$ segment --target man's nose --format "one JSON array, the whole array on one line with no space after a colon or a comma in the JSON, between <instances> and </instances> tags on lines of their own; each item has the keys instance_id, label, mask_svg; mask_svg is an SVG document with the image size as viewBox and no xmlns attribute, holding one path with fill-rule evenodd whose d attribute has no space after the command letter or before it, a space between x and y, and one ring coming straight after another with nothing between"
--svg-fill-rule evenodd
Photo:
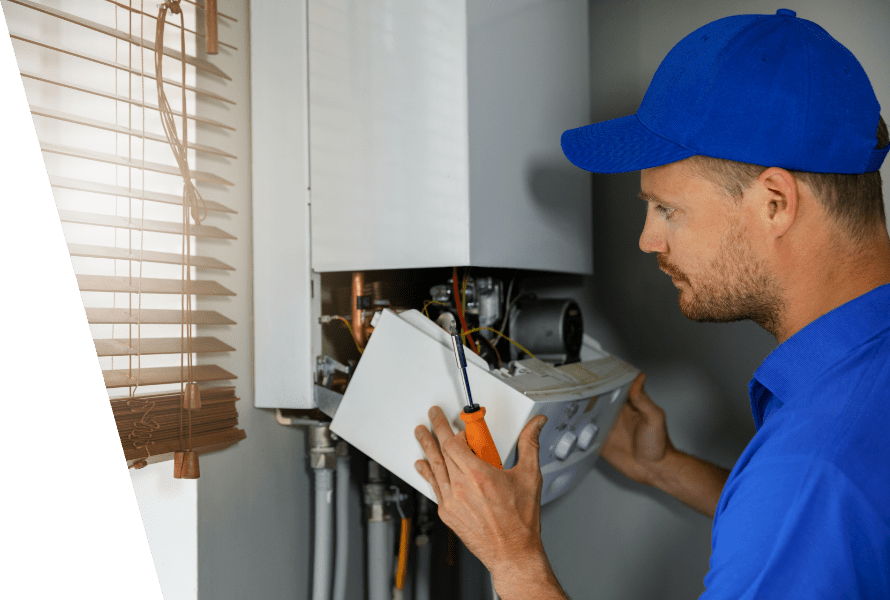
<instances>
[{"instance_id":1,"label":"man's nose","mask_svg":"<svg viewBox=\"0 0 890 600\"><path fill-rule=\"evenodd\" d=\"M667 249L662 230L663 228L658 226L656 219L651 216L651 208L647 213L645 224L639 240L639 246L642 251L648 253L664 253Z\"/></svg>"}]
</instances>

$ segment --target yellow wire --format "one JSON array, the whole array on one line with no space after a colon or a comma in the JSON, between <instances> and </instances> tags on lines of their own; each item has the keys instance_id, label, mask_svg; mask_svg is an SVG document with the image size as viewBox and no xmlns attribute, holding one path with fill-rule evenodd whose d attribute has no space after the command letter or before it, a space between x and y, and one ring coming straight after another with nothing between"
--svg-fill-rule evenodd
<instances>
[{"instance_id":1,"label":"yellow wire","mask_svg":"<svg viewBox=\"0 0 890 600\"><path fill-rule=\"evenodd\" d=\"M432 300L426 300L423 307L421 312L428 318L430 318L428 311L429 305L434 304L442 305L447 307L447 304L443 302Z\"/></svg>"},{"instance_id":2,"label":"yellow wire","mask_svg":"<svg viewBox=\"0 0 890 600\"><path fill-rule=\"evenodd\" d=\"M338 316L336 319L344 323L348 328L353 340L356 344L356 346L359 352L363 354L363 347L359 346L357 342L355 342L355 338L352 326L351 325L348 320L343 317Z\"/></svg>"},{"instance_id":3,"label":"yellow wire","mask_svg":"<svg viewBox=\"0 0 890 600\"><path fill-rule=\"evenodd\" d=\"M460 335L464 336L483 330L487 330L499 335L501 337L517 347L525 353L529 355L530 357L535 358L535 356L525 348L521 345L508 337L502 333L492 328L488 327L477 327L464 332Z\"/></svg>"},{"instance_id":4,"label":"yellow wire","mask_svg":"<svg viewBox=\"0 0 890 600\"><path fill-rule=\"evenodd\" d=\"M506 340L517 347L532 358L536 358L533 354L521 345L505 335L501 332L490 327L477 327L461 333L461 336L464 342L466 342L466 335L478 332L482 330L487 330L499 335L498 339L502 338ZM430 304L437 304L447 306L445 303L433 300L425 300L422 312L429 319L428 308ZM481 343L477 341L476 343L479 350L481 353ZM350 328L350 332L352 331L351 327L347 321L341 318ZM466 288L466 278L464 281L464 293Z\"/></svg>"}]
</instances>

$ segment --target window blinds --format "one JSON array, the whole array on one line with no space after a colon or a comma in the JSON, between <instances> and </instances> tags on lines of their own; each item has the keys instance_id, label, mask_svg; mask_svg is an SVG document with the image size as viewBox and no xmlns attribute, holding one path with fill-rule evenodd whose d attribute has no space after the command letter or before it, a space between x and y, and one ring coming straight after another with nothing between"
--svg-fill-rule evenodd
<instances>
[{"instance_id":1,"label":"window blinds","mask_svg":"<svg viewBox=\"0 0 890 600\"><path fill-rule=\"evenodd\" d=\"M198 297L232 295L214 276L233 268L214 257L194 251L201 239L229 241L235 238L218 227L183 218L183 176L162 128L155 69L155 39L159 4L136 0L1 0L41 146L128 465L139 466L187 449L198 453L222 449L246 437L237 426L233 374L204 360L187 368L199 356L236 351L222 339L197 335L197 326L232 326L235 322L217 311L189 310ZM215 44L216 18L236 22L216 9L216 0L208 0L207 25L202 5L182 1L186 51L180 49L180 17L169 14L160 46L165 91L180 139L187 138L187 161L192 166L198 153L214 154L220 166L237 158L224 148L195 143L198 127L234 132L227 124L196 114L196 97L223 104L234 104L225 96L232 79L205 57L209 53L238 51L223 40ZM223 174L189 169L190 178L205 199L208 213L236 215L225 203L232 186ZM189 409L183 398L188 383L200 384L200 407ZM205 75L198 86L197 71Z\"/></svg>"}]
</instances>

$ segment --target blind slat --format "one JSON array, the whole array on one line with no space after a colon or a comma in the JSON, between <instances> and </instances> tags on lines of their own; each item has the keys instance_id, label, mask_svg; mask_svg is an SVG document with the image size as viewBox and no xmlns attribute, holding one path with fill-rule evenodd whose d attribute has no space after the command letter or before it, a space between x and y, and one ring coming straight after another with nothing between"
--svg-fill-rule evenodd
<instances>
[{"instance_id":1,"label":"blind slat","mask_svg":"<svg viewBox=\"0 0 890 600\"><path fill-rule=\"evenodd\" d=\"M141 47L152 52L155 52L155 45L153 41L136 37L126 33L69 13L27 0L8 0L8 1L25 7L112 37L129 43L136 47ZM223 78L227 80L232 80L223 71L208 61L185 55L185 62L201 70ZM183 59L183 55L179 52L165 46L161 49L163 54L178 61Z\"/></svg>"},{"instance_id":2,"label":"blind slat","mask_svg":"<svg viewBox=\"0 0 890 600\"><path fill-rule=\"evenodd\" d=\"M189 294L197 295L232 296L236 294L214 280L193 280L188 285L184 285L182 280L147 278L132 278L124 276L111 276L76 274L80 291L128 293L151 293L180 294L184 286Z\"/></svg>"},{"instance_id":3,"label":"blind slat","mask_svg":"<svg viewBox=\"0 0 890 600\"><path fill-rule=\"evenodd\" d=\"M129 6L113 0L105 0L108 2L135 14L144 16L157 21L157 15L154 15L147 12L144 12L133 6ZM201 39L205 38L205 35L195 31L186 27L185 31ZM178 29L180 29L179 23L168 18L165 25ZM237 47L231 45L218 40L218 45L226 47L237 52Z\"/></svg>"},{"instance_id":4,"label":"blind slat","mask_svg":"<svg viewBox=\"0 0 890 600\"><path fill-rule=\"evenodd\" d=\"M180 176L180 172L177 167L136 159L132 159L118 155L98 152L56 144L41 142L41 149L45 152L111 164L136 169L176 176ZM232 183L214 174L191 169L190 174L194 180L223 185L233 185Z\"/></svg>"},{"instance_id":5,"label":"blind slat","mask_svg":"<svg viewBox=\"0 0 890 600\"><path fill-rule=\"evenodd\" d=\"M125 455L130 464L143 459L153 462L190 447L204 453L223 449L246 437L239 425L233 386L237 378L228 362L235 348L209 334L237 323L215 310L185 310L183 292L203 298L235 295L218 281L222 270L234 271L233 267L209 256L182 256L177 249L197 250L196 236L204 253L217 254L222 246L204 239L235 240L234 236L217 227L194 224L202 214L183 212L182 177L160 126L155 87L160 78L155 69L162 53L170 98L177 130L186 125L191 139L186 147L206 163L204 171L190 171L189 178L219 197L226 191L206 184L232 186L230 162L238 159L227 150L235 130L226 114L234 102L205 88L219 86L222 94L236 94L225 71L208 60L196 38L211 38L195 31L203 25L194 11L185 8L184 22L169 14L163 43L155 39L158 5L128 6L126 0L10 0L2 6L14 32L11 37L29 66L21 74L30 97L43 106L31 106L49 169L72 178L47 173L62 210L58 211L69 240L87 242L69 245L76 276L86 302L103 306L85 307ZM181 413L180 382L201 382L202 408ZM118 398L136 385L141 393L158 388L176 390L167 401L139 405L138 399ZM145 277L109 276L111 270L136 273L134 261L145 262ZM198 271L198 279L182 282L184 263L217 272ZM179 105L179 93L188 90L198 95L198 104ZM195 356L216 357L215 364L179 365ZM207 211L238 213L216 201L205 200ZM214 107L225 106L217 121L208 119L207 98ZM183 55L179 52L180 33L193 34ZM236 47L221 41L230 56ZM234 227L232 219L226 217L224 227ZM239 32L226 22L230 34ZM154 190L134 189L149 184ZM145 204L127 199L171 205ZM181 328L185 321L196 327Z\"/></svg>"},{"instance_id":6,"label":"blind slat","mask_svg":"<svg viewBox=\"0 0 890 600\"><path fill-rule=\"evenodd\" d=\"M226 411L212 410L205 411L203 405L200 410L192 412L191 416L193 436L206 435L228 428L235 427L238 423L237 413L234 407L234 402L230 401ZM151 439L156 443L162 443L174 440L179 440L179 412L178 407L174 411L168 410L162 415L153 410L148 417L160 426L152 435ZM123 434L122 439L131 439L130 435L136 428L138 436L138 416L123 419L117 423L119 434ZM184 433L188 431L187 419L184 425Z\"/></svg>"},{"instance_id":7,"label":"blind slat","mask_svg":"<svg viewBox=\"0 0 890 600\"><path fill-rule=\"evenodd\" d=\"M97 214L63 210L58 210L60 218L64 222L138 230L183 235L183 227L181 223L134 218L119 216ZM190 225L188 231L190 235L222 239L237 239L218 228L211 226L203 226Z\"/></svg>"},{"instance_id":8,"label":"blind slat","mask_svg":"<svg viewBox=\"0 0 890 600\"><path fill-rule=\"evenodd\" d=\"M131 97L104 91L84 85L74 84L51 78L41 76L25 71L20 71L21 76L27 78L57 86L132 105L141 108L145 108L154 111L159 111L159 107L155 104L144 102L136 98ZM236 131L233 127L214 120L196 116L190 113L186 117L197 122L233 131ZM182 118L182 111L171 108L171 113L177 117Z\"/></svg>"},{"instance_id":9,"label":"blind slat","mask_svg":"<svg viewBox=\"0 0 890 600\"><path fill-rule=\"evenodd\" d=\"M234 428L194 437L192 441L192 449L200 454L219 451L225 449L246 438L246 433L241 429ZM122 443L125 456L129 466L143 459L148 459L148 462L153 462L151 456L160 461L172 458L172 453L180 450L178 439L154 444L147 449L135 449L131 443Z\"/></svg>"},{"instance_id":10,"label":"blind slat","mask_svg":"<svg viewBox=\"0 0 890 600\"><path fill-rule=\"evenodd\" d=\"M190 346L180 337L174 338L142 338L141 342L137 339L98 339L94 340L97 356L124 356L170 354L179 354L183 352L188 352L201 354L233 351L236 349L213 337L200 337L192 338Z\"/></svg>"},{"instance_id":11,"label":"blind slat","mask_svg":"<svg viewBox=\"0 0 890 600\"><path fill-rule=\"evenodd\" d=\"M153 402L156 408L162 410L166 407L173 407L178 410L180 399L180 390L175 391L145 394L139 394L132 396L114 397L110 398L112 409L116 420L126 415L143 410L135 408L128 402L132 400ZM235 394L235 386L214 386L201 388L202 403L206 402L210 403L225 402L229 401L233 402L241 400Z\"/></svg>"},{"instance_id":12,"label":"blind slat","mask_svg":"<svg viewBox=\"0 0 890 600\"><path fill-rule=\"evenodd\" d=\"M183 314L182 310L158 309L144 309L131 311L117 308L106 308L86 307L85 310L89 324L183 324ZM191 312L191 322L196 325L233 325L237 323L215 311L200 310Z\"/></svg>"},{"instance_id":13,"label":"blind slat","mask_svg":"<svg viewBox=\"0 0 890 600\"><path fill-rule=\"evenodd\" d=\"M137 369L103 370L106 388L113 388L180 383L187 374L187 369L176 367L157 367ZM237 379L235 375L216 365L198 365L192 367L192 381L200 382L230 380Z\"/></svg>"},{"instance_id":14,"label":"blind slat","mask_svg":"<svg viewBox=\"0 0 890 600\"><path fill-rule=\"evenodd\" d=\"M152 72L145 72L122 63L103 59L88 53L66 49L58 44L36 40L23 35L10 33L10 38L45 48L57 52L92 62L138 76L143 76L149 79L156 80L156 75ZM187 84L185 87L188 91L234 105L235 102L208 90ZM164 77L162 81L166 84L182 88L182 83ZM153 61L147 63L153 67Z\"/></svg>"},{"instance_id":15,"label":"blind slat","mask_svg":"<svg viewBox=\"0 0 890 600\"><path fill-rule=\"evenodd\" d=\"M122 125L117 125L80 116L36 106L32 104L30 110L32 114L45 117L113 132L138 138L142 138L167 144L167 139L163 136L126 127ZM188 148L198 151L217 155L227 158L236 159L237 157L217 148L189 141Z\"/></svg>"},{"instance_id":16,"label":"blind slat","mask_svg":"<svg viewBox=\"0 0 890 600\"><path fill-rule=\"evenodd\" d=\"M142 250L130 250L122 248L77 244L68 244L70 256L149 262L183 265L183 258L181 254ZM199 268L208 268L234 270L234 268L213 257L191 256L190 261L193 266Z\"/></svg>"},{"instance_id":17,"label":"blind slat","mask_svg":"<svg viewBox=\"0 0 890 600\"><path fill-rule=\"evenodd\" d=\"M52 187L114 196L153 201L182 206L182 196L145 190L128 188L121 186L79 180L51 175L49 179ZM215 201L204 199L208 210L237 214L237 212Z\"/></svg>"},{"instance_id":18,"label":"blind slat","mask_svg":"<svg viewBox=\"0 0 890 600\"><path fill-rule=\"evenodd\" d=\"M205 408L203 397L201 409L190 412L193 436L209 434L237 426L238 417L234 399L230 398L221 402L208 401ZM180 439L180 413L179 406L181 402L178 397L174 403L160 405L156 402L146 417L158 426L151 434L151 442L162 443ZM131 447L135 438L146 436L146 429L140 422L146 411L136 410L129 413L116 413L115 416L118 432L123 442L128 440ZM183 434L188 431L187 413L183 413L184 421Z\"/></svg>"},{"instance_id":19,"label":"blind slat","mask_svg":"<svg viewBox=\"0 0 890 600\"><path fill-rule=\"evenodd\" d=\"M180 433L187 433L188 419L180 420L181 397L179 391L172 393L141 395L111 399L111 405L118 433L128 461L152 455L161 455L180 450ZM192 447L199 451L219 449L219 444L230 444L244 438L244 431L237 429L238 417L235 404L238 400L232 387L206 387L201 390L201 408L185 414L191 417L192 433ZM152 423L154 429L147 428L144 422Z\"/></svg>"}]
</instances>

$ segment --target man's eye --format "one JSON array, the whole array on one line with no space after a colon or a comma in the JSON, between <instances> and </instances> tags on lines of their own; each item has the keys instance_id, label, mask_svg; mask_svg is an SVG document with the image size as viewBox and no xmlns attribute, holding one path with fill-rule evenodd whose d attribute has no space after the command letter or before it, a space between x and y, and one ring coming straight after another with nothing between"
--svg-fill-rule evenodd
<instances>
[{"instance_id":1,"label":"man's eye","mask_svg":"<svg viewBox=\"0 0 890 600\"><path fill-rule=\"evenodd\" d=\"M657 203L654 207L655 210L665 218L670 218L675 209L674 208L666 207L662 205L657 205Z\"/></svg>"}]
</instances>

